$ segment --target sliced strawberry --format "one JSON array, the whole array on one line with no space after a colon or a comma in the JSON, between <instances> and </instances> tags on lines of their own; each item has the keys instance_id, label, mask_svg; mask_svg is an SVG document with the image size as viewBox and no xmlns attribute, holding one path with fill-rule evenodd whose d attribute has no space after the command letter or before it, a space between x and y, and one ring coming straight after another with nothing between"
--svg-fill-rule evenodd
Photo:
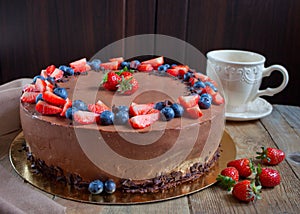
<instances>
[{"instance_id":1,"label":"sliced strawberry","mask_svg":"<svg viewBox=\"0 0 300 214\"><path fill-rule=\"evenodd\" d=\"M38 102L35 107L36 111L44 115L53 115L58 114L62 112L62 108L46 103L48 102L42 101L41 100L39 101Z\"/></svg>"},{"instance_id":2,"label":"sliced strawberry","mask_svg":"<svg viewBox=\"0 0 300 214\"><path fill-rule=\"evenodd\" d=\"M153 114L139 115L135 116L130 118L129 121L132 127L136 129L140 129L145 128L149 126L159 119L159 118L158 114L154 113Z\"/></svg>"},{"instance_id":3,"label":"sliced strawberry","mask_svg":"<svg viewBox=\"0 0 300 214\"><path fill-rule=\"evenodd\" d=\"M143 104L139 104L132 102L129 108L129 114L132 116L143 115L147 114L150 110L154 108L154 103Z\"/></svg>"},{"instance_id":4,"label":"sliced strawberry","mask_svg":"<svg viewBox=\"0 0 300 214\"><path fill-rule=\"evenodd\" d=\"M98 100L96 104L88 104L88 110L95 113L101 114L102 112L106 110L110 110L108 106L107 106L100 100Z\"/></svg>"},{"instance_id":5,"label":"sliced strawberry","mask_svg":"<svg viewBox=\"0 0 300 214\"><path fill-rule=\"evenodd\" d=\"M64 100L64 99L49 91L45 91L42 96L43 100L49 103L50 104L57 106L64 106L66 102L66 100Z\"/></svg>"},{"instance_id":6,"label":"sliced strawberry","mask_svg":"<svg viewBox=\"0 0 300 214\"><path fill-rule=\"evenodd\" d=\"M110 57L109 62L113 62L117 61L118 63L118 68L119 68L121 64L124 60L124 58L122 57L117 57L115 58L111 58Z\"/></svg>"},{"instance_id":7,"label":"sliced strawberry","mask_svg":"<svg viewBox=\"0 0 300 214\"><path fill-rule=\"evenodd\" d=\"M217 92L213 95L212 96L212 100L213 104L218 105L220 105L224 103L225 101L223 97L221 96L219 92Z\"/></svg>"},{"instance_id":8,"label":"sliced strawberry","mask_svg":"<svg viewBox=\"0 0 300 214\"><path fill-rule=\"evenodd\" d=\"M185 108L190 108L194 106L198 105L199 97L199 95L197 94L193 94L195 95L181 96L178 98L179 105L180 104Z\"/></svg>"},{"instance_id":9,"label":"sliced strawberry","mask_svg":"<svg viewBox=\"0 0 300 214\"><path fill-rule=\"evenodd\" d=\"M100 66L101 67L106 70L117 70L119 66L119 62L117 61L111 61L113 62L109 62L101 63Z\"/></svg>"},{"instance_id":10,"label":"sliced strawberry","mask_svg":"<svg viewBox=\"0 0 300 214\"><path fill-rule=\"evenodd\" d=\"M41 70L40 76L44 77L46 79L48 76L47 72L45 71L47 70Z\"/></svg>"},{"instance_id":11,"label":"sliced strawberry","mask_svg":"<svg viewBox=\"0 0 300 214\"><path fill-rule=\"evenodd\" d=\"M166 72L172 76L173 76L177 77L179 74L179 70L171 68L169 68L169 70L168 68Z\"/></svg>"},{"instance_id":12,"label":"sliced strawberry","mask_svg":"<svg viewBox=\"0 0 300 214\"><path fill-rule=\"evenodd\" d=\"M46 70L47 75L49 76L53 73L56 68L55 65L51 65L47 67Z\"/></svg>"},{"instance_id":13,"label":"sliced strawberry","mask_svg":"<svg viewBox=\"0 0 300 214\"><path fill-rule=\"evenodd\" d=\"M89 70L86 70L90 67L86 65L88 64L87 63L86 58L82 58L82 59L77 60L73 62L72 62L69 64L70 66L74 71L75 72L85 72Z\"/></svg>"},{"instance_id":14,"label":"sliced strawberry","mask_svg":"<svg viewBox=\"0 0 300 214\"><path fill-rule=\"evenodd\" d=\"M43 80L39 78L37 78L35 83L35 87L37 92L42 92L46 91L46 89L47 83Z\"/></svg>"},{"instance_id":15,"label":"sliced strawberry","mask_svg":"<svg viewBox=\"0 0 300 214\"><path fill-rule=\"evenodd\" d=\"M56 68L50 76L51 78L52 76L55 80L55 81L59 80L63 78L64 72L61 70L57 68Z\"/></svg>"},{"instance_id":16,"label":"sliced strawberry","mask_svg":"<svg viewBox=\"0 0 300 214\"><path fill-rule=\"evenodd\" d=\"M35 92L36 90L36 88L34 84L28 84L24 85L24 86L22 90L24 92Z\"/></svg>"},{"instance_id":17,"label":"sliced strawberry","mask_svg":"<svg viewBox=\"0 0 300 214\"><path fill-rule=\"evenodd\" d=\"M214 91L211 87L207 85L205 88L205 92L209 94L213 97L217 92Z\"/></svg>"},{"instance_id":18,"label":"sliced strawberry","mask_svg":"<svg viewBox=\"0 0 300 214\"><path fill-rule=\"evenodd\" d=\"M186 65L176 65L171 67L173 68L171 69L176 69L178 71L178 75L176 76L180 76L183 77L185 73L187 73L189 71L189 67Z\"/></svg>"},{"instance_id":19,"label":"sliced strawberry","mask_svg":"<svg viewBox=\"0 0 300 214\"><path fill-rule=\"evenodd\" d=\"M200 118L203 114L201 110L198 105L188 108L186 108L186 112L190 118L196 119Z\"/></svg>"},{"instance_id":20,"label":"sliced strawberry","mask_svg":"<svg viewBox=\"0 0 300 214\"><path fill-rule=\"evenodd\" d=\"M53 92L55 86L50 82L47 80L45 80L46 84L46 91L50 91Z\"/></svg>"},{"instance_id":21,"label":"sliced strawberry","mask_svg":"<svg viewBox=\"0 0 300 214\"><path fill-rule=\"evenodd\" d=\"M193 77L192 77L190 78L189 79L189 83L192 87L194 84L194 83L198 81L198 79Z\"/></svg>"},{"instance_id":22,"label":"sliced strawberry","mask_svg":"<svg viewBox=\"0 0 300 214\"><path fill-rule=\"evenodd\" d=\"M143 63L144 64L140 64L137 66L137 70L140 71L145 71L143 72L148 71L152 71L154 69L152 65L151 64L147 64Z\"/></svg>"},{"instance_id":23,"label":"sliced strawberry","mask_svg":"<svg viewBox=\"0 0 300 214\"><path fill-rule=\"evenodd\" d=\"M65 114L68 108L72 107L72 102L68 97L66 100L65 106L64 104L61 114L60 112L60 116L65 117Z\"/></svg>"},{"instance_id":24,"label":"sliced strawberry","mask_svg":"<svg viewBox=\"0 0 300 214\"><path fill-rule=\"evenodd\" d=\"M81 124L90 124L98 122L100 119L99 114L92 112L84 111L78 110L80 111L76 111L73 116L74 121Z\"/></svg>"},{"instance_id":25,"label":"sliced strawberry","mask_svg":"<svg viewBox=\"0 0 300 214\"><path fill-rule=\"evenodd\" d=\"M203 82L209 81L210 80L209 77L199 72L195 72L193 73L196 79L199 79Z\"/></svg>"},{"instance_id":26,"label":"sliced strawberry","mask_svg":"<svg viewBox=\"0 0 300 214\"><path fill-rule=\"evenodd\" d=\"M148 64L152 65L153 68L156 69L161 65L165 64L164 63L164 59L162 55L161 57L154 58L146 61L144 61L140 64Z\"/></svg>"},{"instance_id":27,"label":"sliced strawberry","mask_svg":"<svg viewBox=\"0 0 300 214\"><path fill-rule=\"evenodd\" d=\"M27 91L23 93L20 99L22 101L20 102L30 103L34 103L36 102L36 98L39 93L40 92L31 92Z\"/></svg>"}]
</instances>

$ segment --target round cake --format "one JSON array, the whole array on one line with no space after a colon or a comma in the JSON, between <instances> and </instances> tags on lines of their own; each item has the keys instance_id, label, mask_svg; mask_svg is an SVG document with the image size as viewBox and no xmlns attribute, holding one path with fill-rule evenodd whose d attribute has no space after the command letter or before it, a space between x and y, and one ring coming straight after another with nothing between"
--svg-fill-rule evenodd
<instances>
[{"instance_id":1,"label":"round cake","mask_svg":"<svg viewBox=\"0 0 300 214\"><path fill-rule=\"evenodd\" d=\"M102 63L98 60L88 62L84 59L73 62L68 66L49 66L38 76L34 78L33 83L24 87L20 107L20 115L24 136L26 140L28 158L32 163L32 168L56 180L62 181L80 188L85 188L94 180L113 180L119 190L134 193L156 192L164 190L198 178L211 169L220 155L219 147L224 128L224 101L217 89L217 85L208 77L189 68L185 65L169 65L163 62L163 57L153 59L141 62L134 60L127 62L120 58L115 58L106 63ZM125 123L117 120L120 106L127 107L126 112ZM117 84L113 90L111 85L107 87L108 79L116 80L109 75L117 75ZM133 78L136 84L125 87L128 82L133 84ZM125 90L120 90L124 81ZM174 106L179 107L180 112Z\"/></svg>"}]
</instances>

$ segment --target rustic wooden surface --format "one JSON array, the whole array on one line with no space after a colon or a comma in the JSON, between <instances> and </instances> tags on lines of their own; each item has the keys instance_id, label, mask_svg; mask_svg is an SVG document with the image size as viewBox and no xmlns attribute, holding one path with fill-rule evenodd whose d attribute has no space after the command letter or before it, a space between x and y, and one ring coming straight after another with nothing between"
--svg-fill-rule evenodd
<instances>
[{"instance_id":1,"label":"rustic wooden surface","mask_svg":"<svg viewBox=\"0 0 300 214\"><path fill-rule=\"evenodd\" d=\"M85 204L47 195L58 203L66 207L66 211L71 214L82 213L178 213L182 214L189 213L300 213L300 165L287 159L274 168L280 171L282 178L282 182L279 186L269 189L263 189L262 195L262 199L252 203L241 203L235 200L232 195L221 189L216 185L194 194L176 199L158 203L153 203L140 205L110 206ZM293 106L275 105L272 114L259 120L244 122L226 122L226 131L229 133L236 145L237 151L237 158L246 157L250 158L255 156L255 151L259 150L262 145L280 148L287 153L296 151L300 152L300 108ZM0 164L6 168L13 174L18 177L11 167L7 153L9 143L14 138L15 134L11 134L1 138L0 151Z\"/></svg>"}]
</instances>

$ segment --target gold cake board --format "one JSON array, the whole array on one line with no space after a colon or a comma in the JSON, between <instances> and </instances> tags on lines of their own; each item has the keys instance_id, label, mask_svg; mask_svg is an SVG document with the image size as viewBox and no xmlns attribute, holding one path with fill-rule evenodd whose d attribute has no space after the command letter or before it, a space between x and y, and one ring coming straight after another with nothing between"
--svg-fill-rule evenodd
<instances>
[{"instance_id":1,"label":"gold cake board","mask_svg":"<svg viewBox=\"0 0 300 214\"><path fill-rule=\"evenodd\" d=\"M218 161L209 173L192 182L182 184L174 188L157 193L146 193L142 194L136 193L124 193L118 190L114 193L110 195L106 194L94 195L90 194L87 190L79 190L74 187L61 182L56 182L40 174L33 173L30 161L27 160L26 152L22 150L22 146L25 140L22 131L13 141L10 146L9 155L10 161L15 171L25 180L34 186L50 194L63 198L80 202L98 204L109 204L113 205L130 204L137 204L155 202L167 200L189 195L204 189L212 185L216 182L216 178L220 171L225 168L228 161L236 158L236 150L234 142L227 132L224 132L221 142L221 155Z\"/></svg>"}]
</instances>

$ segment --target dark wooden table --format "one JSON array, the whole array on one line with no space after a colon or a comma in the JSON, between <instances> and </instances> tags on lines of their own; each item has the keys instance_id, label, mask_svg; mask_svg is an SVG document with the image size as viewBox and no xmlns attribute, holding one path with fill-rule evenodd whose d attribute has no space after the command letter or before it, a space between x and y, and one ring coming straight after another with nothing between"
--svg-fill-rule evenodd
<instances>
[{"instance_id":1,"label":"dark wooden table","mask_svg":"<svg viewBox=\"0 0 300 214\"><path fill-rule=\"evenodd\" d=\"M274 168L280 171L282 178L282 183L274 188L262 190L262 199L252 203L241 203L234 199L231 194L221 189L215 185L194 194L176 199L158 203L153 203L140 205L120 206L115 206L95 205L76 202L67 200L44 193L58 203L66 207L67 213L178 213L182 214L187 213L300 213L300 161L298 164L286 157L286 160ZM250 158L255 156L255 151L259 151L261 146L277 147L283 150L288 154L296 151L300 152L300 108L293 106L275 105L272 114L259 120L244 122L237 122L227 121L225 130L229 133L236 145L237 151L237 158L246 157ZM21 180L11 167L6 151L15 134L1 138L0 151L0 164Z\"/></svg>"}]
</instances>

